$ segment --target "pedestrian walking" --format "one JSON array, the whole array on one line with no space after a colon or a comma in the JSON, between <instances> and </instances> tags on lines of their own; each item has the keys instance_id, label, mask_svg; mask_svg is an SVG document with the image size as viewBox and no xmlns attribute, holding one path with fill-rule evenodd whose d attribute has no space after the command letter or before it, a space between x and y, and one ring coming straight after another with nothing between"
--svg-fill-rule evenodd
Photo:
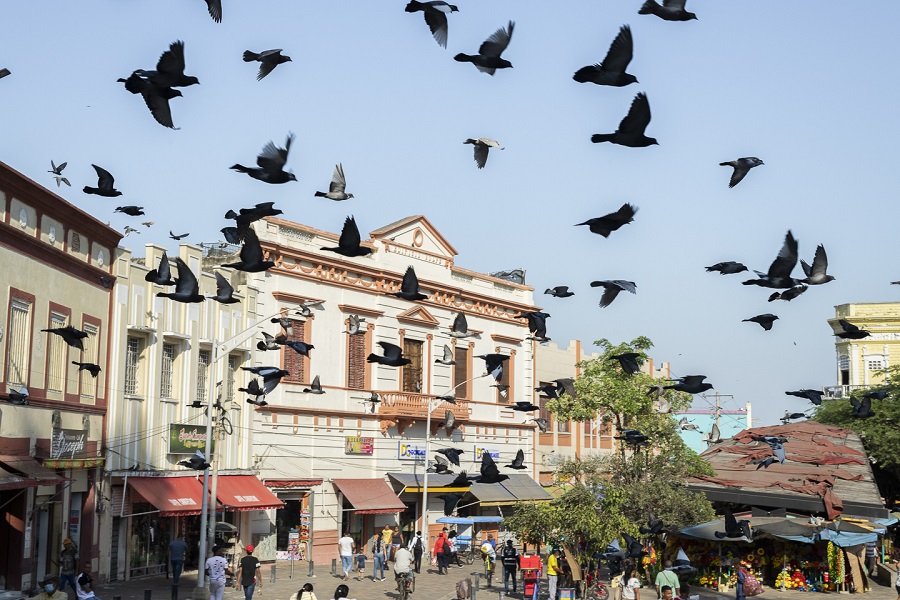
<instances>
[{"instance_id":1,"label":"pedestrian walking","mask_svg":"<svg viewBox=\"0 0 900 600\"><path fill-rule=\"evenodd\" d=\"M251 600L257 585L262 591L262 579L260 567L260 561L252 555L255 548L252 544L245 547L246 555L240 561L239 566L235 580L235 589L244 588L245 600Z\"/></svg>"},{"instance_id":2,"label":"pedestrian walking","mask_svg":"<svg viewBox=\"0 0 900 600\"><path fill-rule=\"evenodd\" d=\"M640 600L640 582L635 575L635 569L631 566L627 566L621 580L622 594L623 600ZM740 597L738 600L742 600Z\"/></svg>"},{"instance_id":3,"label":"pedestrian walking","mask_svg":"<svg viewBox=\"0 0 900 600\"><path fill-rule=\"evenodd\" d=\"M447 568L445 554L445 549L447 545L446 539L443 530L438 536L433 549L434 556L436 557L436 565L438 568L438 574L441 575L446 574Z\"/></svg>"},{"instance_id":4,"label":"pedestrian walking","mask_svg":"<svg viewBox=\"0 0 900 600\"><path fill-rule=\"evenodd\" d=\"M343 536L338 541L340 560L341 558L343 577L344 580L349 580L349 575L352 569L354 552L355 548L355 543L352 537L350 537L349 531L345 531Z\"/></svg>"},{"instance_id":5,"label":"pedestrian walking","mask_svg":"<svg viewBox=\"0 0 900 600\"><path fill-rule=\"evenodd\" d=\"M417 530L416 534L410 542L410 546L409 548L413 555L414 559L414 567L415 573L420 574L422 556L424 552L425 543L422 538L422 532Z\"/></svg>"},{"instance_id":6,"label":"pedestrian walking","mask_svg":"<svg viewBox=\"0 0 900 600\"><path fill-rule=\"evenodd\" d=\"M664 560L664 569L658 573L655 579L655 586L658 598L662 599L662 586L669 586L673 591L680 589L680 584L678 576L675 572L670 570L672 568L673 564L671 560Z\"/></svg>"},{"instance_id":7,"label":"pedestrian walking","mask_svg":"<svg viewBox=\"0 0 900 600\"><path fill-rule=\"evenodd\" d=\"M512 579L512 588L514 595L517 591L517 572L519 568L519 555L518 550L514 547L513 540L507 540L505 547L501 550L501 559L504 569L504 593L509 595L509 580Z\"/></svg>"},{"instance_id":8,"label":"pedestrian walking","mask_svg":"<svg viewBox=\"0 0 900 600\"><path fill-rule=\"evenodd\" d=\"M362 580L364 576L366 555L364 546L361 543L359 547L359 552L356 556L357 578L358 582Z\"/></svg>"},{"instance_id":9,"label":"pedestrian walking","mask_svg":"<svg viewBox=\"0 0 900 600\"><path fill-rule=\"evenodd\" d=\"M77 547L70 538L63 539L63 548L60 552L60 577L61 583L59 589L61 591L65 591L67 580L73 589L77 592L76 575L78 551Z\"/></svg>"},{"instance_id":10,"label":"pedestrian walking","mask_svg":"<svg viewBox=\"0 0 900 600\"><path fill-rule=\"evenodd\" d=\"M382 535L377 534L373 537L371 549L373 560L373 581L385 581L384 570L386 560L385 549L387 548Z\"/></svg>"},{"instance_id":11,"label":"pedestrian walking","mask_svg":"<svg viewBox=\"0 0 900 600\"><path fill-rule=\"evenodd\" d=\"M233 573L228 566L228 562L222 555L224 552L224 547L216 545L213 549L214 555L208 559L205 564L205 569L209 579L210 600L222 600L224 595L224 590L226 583L226 575L233 576Z\"/></svg>"},{"instance_id":12,"label":"pedestrian walking","mask_svg":"<svg viewBox=\"0 0 900 600\"><path fill-rule=\"evenodd\" d=\"M391 539L391 559L395 561L395 556L397 551L400 547L404 546L404 539L399 527L395 525L392 532Z\"/></svg>"},{"instance_id":13,"label":"pedestrian walking","mask_svg":"<svg viewBox=\"0 0 900 600\"><path fill-rule=\"evenodd\" d=\"M184 540L180 538L169 542L169 559L172 566L172 573L173 575L172 584L176 586L179 585L180 577L183 571L185 561L185 557L188 550L188 546Z\"/></svg>"},{"instance_id":14,"label":"pedestrian walking","mask_svg":"<svg viewBox=\"0 0 900 600\"><path fill-rule=\"evenodd\" d=\"M875 576L877 573L876 564L877 566L877 544L875 541L865 542L865 553L868 572L869 576Z\"/></svg>"}]
</instances>

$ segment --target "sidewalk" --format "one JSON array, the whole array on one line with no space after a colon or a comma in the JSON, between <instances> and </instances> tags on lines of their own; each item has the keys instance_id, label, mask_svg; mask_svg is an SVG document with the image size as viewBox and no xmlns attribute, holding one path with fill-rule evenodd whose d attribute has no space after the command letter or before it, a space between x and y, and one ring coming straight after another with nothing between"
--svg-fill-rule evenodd
<instances>
[{"instance_id":1,"label":"sidewalk","mask_svg":"<svg viewBox=\"0 0 900 600\"><path fill-rule=\"evenodd\" d=\"M273 564L262 565L262 589L257 588L253 600L287 600L305 583L311 583L319 600L331 600L337 586L344 582L349 587L351 600L398 600L399 596L395 589L392 567L385 569L386 581L372 581L372 562L368 561L364 580L358 581L352 575L349 581L342 582L338 563L338 576L331 575L331 565L316 565L314 577L309 577L309 563L295 561L293 577L290 577L290 561L278 561L275 567L275 582L271 583ZM456 598L455 584L466 577L472 577L474 584L482 569L478 563L461 567L452 567L446 576L437 575L437 569L423 564L421 575L417 576L413 600L451 600ZM116 597L126 600L145 600L145 591L151 592L150 600L174 600L171 580L162 575L121 582L114 582L98 586L97 597L103 600L112 600ZM815 600L824 596L830 596L837 600L838 594L833 592L824 594L791 590L782 591L778 589L766 587L761 600ZM871 593L853 595L862 600L897 600L897 593L894 588L873 582ZM482 581L477 593L477 600L502 600L502 569L495 578L493 588L487 588ZM177 593L178 600L189 600L196 589L197 571L183 573ZM694 587L691 594L699 594L701 600L734 600L734 591L726 593ZM244 600L243 592L230 587L225 589L224 600ZM646 587L641 589L642 600L655 600L655 591ZM541 587L541 600L546 600L546 580ZM520 578L518 593L513 598L523 600Z\"/></svg>"}]
</instances>

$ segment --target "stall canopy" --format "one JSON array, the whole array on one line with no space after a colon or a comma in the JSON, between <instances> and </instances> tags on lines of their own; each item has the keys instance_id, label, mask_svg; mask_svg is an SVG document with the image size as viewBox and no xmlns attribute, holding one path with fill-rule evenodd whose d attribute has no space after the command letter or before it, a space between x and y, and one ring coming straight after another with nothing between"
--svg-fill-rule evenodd
<instances>
[{"instance_id":1,"label":"stall canopy","mask_svg":"<svg viewBox=\"0 0 900 600\"><path fill-rule=\"evenodd\" d=\"M513 504L520 501L533 502L546 502L554 498L530 476L522 474L513 474L506 480L499 483L489 484L473 483L469 489L470 493L477 498L482 506L495 506Z\"/></svg>"},{"instance_id":2,"label":"stall canopy","mask_svg":"<svg viewBox=\"0 0 900 600\"><path fill-rule=\"evenodd\" d=\"M469 518L457 517L445 517L437 518L436 522L444 524L467 525L473 525L479 523L499 523L503 521L503 517L499 516L477 516Z\"/></svg>"},{"instance_id":3,"label":"stall canopy","mask_svg":"<svg viewBox=\"0 0 900 600\"><path fill-rule=\"evenodd\" d=\"M856 514L871 518L885 518L889 513L884 507L860 438L853 431L809 421L785 425L747 429L731 438L712 445L701 455L715 470L716 475L695 477L688 482L692 491L703 492L709 500L765 507L776 507L808 513L824 512L829 519L835 519L842 514ZM776 462L765 468L758 468L754 462L772 456L773 452L767 443L752 439L756 436L772 436L786 439L783 445L786 456L784 464Z\"/></svg>"},{"instance_id":4,"label":"stall canopy","mask_svg":"<svg viewBox=\"0 0 900 600\"><path fill-rule=\"evenodd\" d=\"M284 503L280 500L261 483L258 478L252 475L218 475L216 495L217 499L227 510L238 511L261 510L284 507Z\"/></svg>"},{"instance_id":5,"label":"stall canopy","mask_svg":"<svg viewBox=\"0 0 900 600\"><path fill-rule=\"evenodd\" d=\"M10 489L43 485L56 485L67 480L41 465L32 456L0 455L0 466L4 470L0 475L0 489Z\"/></svg>"},{"instance_id":6,"label":"stall canopy","mask_svg":"<svg viewBox=\"0 0 900 600\"><path fill-rule=\"evenodd\" d=\"M144 499L160 511L160 516L180 516L201 514L202 504L203 487L195 477L135 477L127 478L127 483Z\"/></svg>"},{"instance_id":7,"label":"stall canopy","mask_svg":"<svg viewBox=\"0 0 900 600\"><path fill-rule=\"evenodd\" d=\"M384 479L333 479L332 482L354 508L356 514L387 514L400 512L406 509L406 505L397 496Z\"/></svg>"},{"instance_id":8,"label":"stall canopy","mask_svg":"<svg viewBox=\"0 0 900 600\"><path fill-rule=\"evenodd\" d=\"M857 524L841 520L818 524L810 523L806 518L764 517L752 517L748 515L734 515L737 520L745 519L749 520L754 540L758 536L767 536L797 542L812 544L819 540L829 540L842 547L849 546L876 540L878 535L871 530ZM745 537L735 538L718 538L716 532L725 532L724 519L718 519L683 529L679 535L728 543L748 543L753 542Z\"/></svg>"},{"instance_id":9,"label":"stall canopy","mask_svg":"<svg viewBox=\"0 0 900 600\"><path fill-rule=\"evenodd\" d=\"M468 491L469 486L449 486L456 479L456 475L433 474L429 474L428 485L428 493L436 492L438 493L453 492L457 493ZM389 479L403 488L401 492L421 493L424 489L424 475L415 473L388 473Z\"/></svg>"}]
</instances>

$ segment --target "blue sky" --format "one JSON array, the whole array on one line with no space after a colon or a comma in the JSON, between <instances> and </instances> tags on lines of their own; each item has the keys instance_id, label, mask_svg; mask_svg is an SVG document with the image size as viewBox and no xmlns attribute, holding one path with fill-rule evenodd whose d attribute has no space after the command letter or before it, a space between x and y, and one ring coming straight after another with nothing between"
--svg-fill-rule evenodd
<instances>
[{"instance_id":1,"label":"blue sky","mask_svg":"<svg viewBox=\"0 0 900 600\"><path fill-rule=\"evenodd\" d=\"M289 219L337 232L346 214L354 214L364 233L408 215L424 213L458 250L457 265L485 272L522 267L550 319L547 333L556 341L651 337L656 360L669 360L676 374L702 373L737 405L751 400L760 425L773 424L786 408L801 410L809 405L783 391L835 384L835 351L827 322L837 304L894 300L900 292L888 284L897 278L896 193L900 171L894 165L900 121L896 115L899 4L811 2L688 1L700 20L673 24L637 13L641 1L553 3L525 0L458 2L461 11L450 16L448 49L434 42L421 15L404 13L405 2L224 1L224 23L213 23L202 0L98 1L7 4L0 60L13 74L0 81L0 159L50 187L49 160L66 161L73 187L58 190L66 199L120 229L146 218L157 225L124 241L139 253L144 242L167 243L167 231L190 232L189 242L216 241L225 210L273 200ZM707 274L703 267L729 259L766 271L791 228L808 262L819 242L826 245L835 282L811 290L790 303L766 303L769 290L739 285L745 277ZM187 71L202 81L171 102L177 132L158 126L140 100L115 81L138 68L153 68L160 53L178 38L186 42ZM622 23L632 27L636 53L629 69L641 81L624 89L574 83L573 71L602 59ZM227 169L233 163L251 164L267 140L281 144L289 130L298 135L288 163L300 182L272 187ZM638 91L647 92L653 117L647 133L660 141L659 147L636 149L590 143L591 134L613 132ZM505 56L515 66L491 77L451 58L458 52L474 53L485 38L512 19L517 27ZM641 207L635 221L604 239L573 224L614 211L626 201ZM242 51L281 48L294 59L258 83L255 64L241 62ZM599 292L587 286L594 279L635 280L638 295L622 294L609 308L598 308ZM116 200L83 195L81 187L96 184L91 162L109 169L124 195ZM327 187L336 162L342 162L354 200L336 203L312 196ZM766 161L733 190L727 187L730 171L718 162L754 155ZM467 137L494 137L507 149L491 152L486 169L476 170ZM741 320L767 311L780 316L771 332ZM123 203L144 206L148 216L136 220L112 212ZM569 285L577 295L563 301L539 293L554 285Z\"/></svg>"}]
</instances>

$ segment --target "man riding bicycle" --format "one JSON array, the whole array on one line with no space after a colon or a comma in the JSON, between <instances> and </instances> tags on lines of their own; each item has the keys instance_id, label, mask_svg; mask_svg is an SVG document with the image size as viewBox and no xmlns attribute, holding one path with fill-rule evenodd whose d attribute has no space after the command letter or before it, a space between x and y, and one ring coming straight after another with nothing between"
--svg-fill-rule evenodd
<instances>
[{"instance_id":1,"label":"man riding bicycle","mask_svg":"<svg viewBox=\"0 0 900 600\"><path fill-rule=\"evenodd\" d=\"M395 560L394 573L398 592L400 588L402 580L407 587L413 576L413 555L406 547L400 547L395 554Z\"/></svg>"},{"instance_id":2,"label":"man riding bicycle","mask_svg":"<svg viewBox=\"0 0 900 600\"><path fill-rule=\"evenodd\" d=\"M488 585L490 588L494 569L494 564L496 560L496 550L493 543L493 534L488 534L487 538L483 543L481 547L482 556L485 564Z\"/></svg>"}]
</instances>

